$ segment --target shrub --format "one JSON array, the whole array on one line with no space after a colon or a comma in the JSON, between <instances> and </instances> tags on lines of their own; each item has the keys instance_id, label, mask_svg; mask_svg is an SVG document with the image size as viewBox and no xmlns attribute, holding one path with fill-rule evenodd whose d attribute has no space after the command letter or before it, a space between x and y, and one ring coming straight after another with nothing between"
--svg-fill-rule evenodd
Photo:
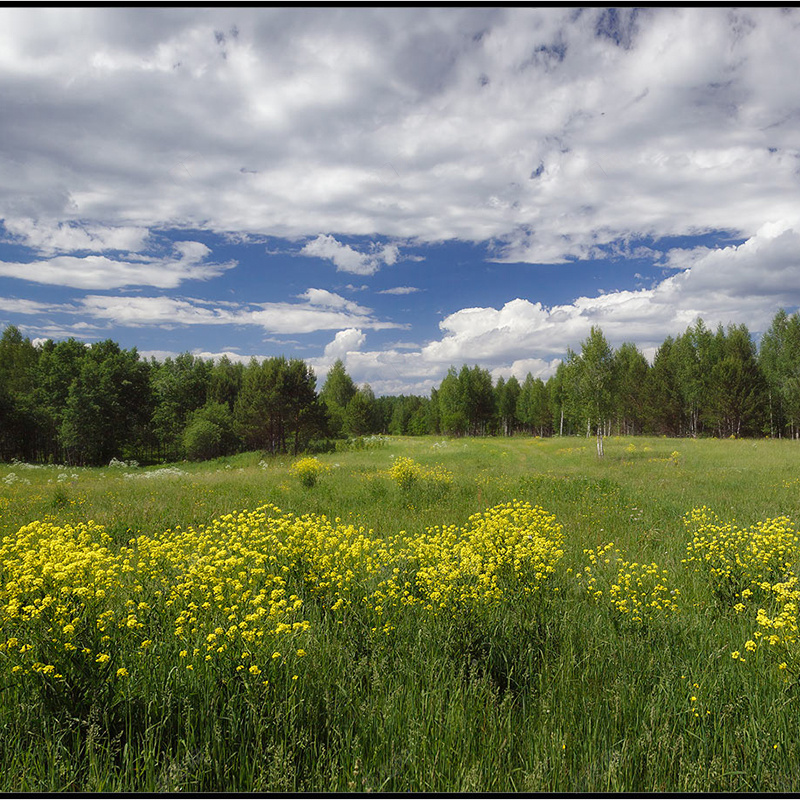
<instances>
[{"instance_id":1,"label":"shrub","mask_svg":"<svg viewBox=\"0 0 800 800\"><path fill-rule=\"evenodd\" d=\"M576 576L588 595L597 602L608 601L613 609L629 622L638 625L669 617L679 612L678 599L680 594L678 590L669 588L670 580L667 570L660 567L655 563L642 563L627 560L612 542L595 550L589 549L583 550L589 562Z\"/></svg>"},{"instance_id":2,"label":"shrub","mask_svg":"<svg viewBox=\"0 0 800 800\"><path fill-rule=\"evenodd\" d=\"M424 483L431 487L444 488L452 484L452 474L441 465L437 465L431 468L426 468L409 457L397 457L388 471L388 476L404 491L409 491Z\"/></svg>"},{"instance_id":3,"label":"shrub","mask_svg":"<svg viewBox=\"0 0 800 800\"><path fill-rule=\"evenodd\" d=\"M747 529L740 529L732 522L723 523L713 511L704 506L694 509L684 517L684 523L692 537L687 546L687 557L684 562L709 576L713 590L723 600L731 600L744 592L763 591L771 582L784 580L790 575L800 539L788 517L779 517L759 522Z\"/></svg>"},{"instance_id":4,"label":"shrub","mask_svg":"<svg viewBox=\"0 0 800 800\"><path fill-rule=\"evenodd\" d=\"M296 461L290 468L290 473L294 476L298 477L303 486L310 488L315 485L320 474L328 469L316 457L310 456Z\"/></svg>"}]
</instances>

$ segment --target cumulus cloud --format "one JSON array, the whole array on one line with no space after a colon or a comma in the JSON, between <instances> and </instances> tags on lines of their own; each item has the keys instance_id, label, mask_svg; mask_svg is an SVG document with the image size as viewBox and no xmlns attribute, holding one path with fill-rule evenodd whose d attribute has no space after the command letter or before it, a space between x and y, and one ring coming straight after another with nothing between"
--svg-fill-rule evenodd
<instances>
[{"instance_id":1,"label":"cumulus cloud","mask_svg":"<svg viewBox=\"0 0 800 800\"><path fill-rule=\"evenodd\" d=\"M345 356L350 352L359 350L365 342L366 337L360 329L355 328L352 328L337 332L333 340L325 347L324 354L325 358L332 359L340 358Z\"/></svg>"},{"instance_id":2,"label":"cumulus cloud","mask_svg":"<svg viewBox=\"0 0 800 800\"><path fill-rule=\"evenodd\" d=\"M669 334L680 334L700 316L711 327L745 322L753 333L765 331L778 307L796 305L800 290L800 234L784 224L769 224L741 245L713 249L671 250L666 259L670 266L689 265L649 289L611 292L593 297L578 297L571 303L549 307L516 297L499 308L483 307L462 309L444 318L439 324L444 335L421 350L426 359L450 364L476 358L491 363L515 363L529 355L545 357L564 353L568 346L577 349L594 324L601 327L609 342L615 346L631 340L650 353Z\"/></svg>"},{"instance_id":3,"label":"cumulus cloud","mask_svg":"<svg viewBox=\"0 0 800 800\"><path fill-rule=\"evenodd\" d=\"M701 316L710 324L742 321L762 331L778 306L797 307L800 296L797 121L800 117L800 12L790 8L517 8L262 9L220 8L0 9L0 143L0 212L6 240L33 252L0 261L0 277L98 292L136 285L171 290L187 280L216 278L234 265L216 263L200 242L178 243L168 258L154 252L154 239L169 229L214 231L237 243L282 239L281 251L325 260L341 272L365 276L409 260L402 250L454 240L487 244L495 261L560 264L576 259L661 258L649 245L666 237L726 232L735 243L727 247L670 249L662 264L674 274L650 287L579 298L552 307L510 290L506 303L458 309L441 320L441 335L414 350L391 346L383 351L345 350L358 379L407 388L439 381L447 364L479 359L494 370L548 369L598 323L613 343L634 339L645 351ZM0 299L4 314L82 315L93 324L254 325L270 333L373 330L395 326L330 290L310 289L292 301L245 305L167 297L122 298L93 294L60 307L16 298ZM411 293L414 287L399 285L383 294Z\"/></svg>"},{"instance_id":4,"label":"cumulus cloud","mask_svg":"<svg viewBox=\"0 0 800 800\"><path fill-rule=\"evenodd\" d=\"M558 366L561 362L561 359L554 359L547 361L540 358L528 358L515 360L510 366L497 368L492 371L492 377L495 382L501 377L507 379L513 376L521 382L526 378L528 374L535 378L539 378L546 381L550 376L554 374Z\"/></svg>"},{"instance_id":5,"label":"cumulus cloud","mask_svg":"<svg viewBox=\"0 0 800 800\"><path fill-rule=\"evenodd\" d=\"M334 237L345 234L436 242L451 238L496 242L498 259L553 262L590 255L609 242L644 233L656 237L723 228L747 236L796 207L796 143L793 131L800 103L797 11L772 8L653 8L616 13L600 8L259 9L154 9L134 15L127 9L6 9L0 36L0 78L4 91L1 217L52 218L62 238L79 235L71 223L145 230L169 222L243 235L311 238L304 251L330 260L342 271L367 275L398 260L396 245L366 254Z\"/></svg>"},{"instance_id":6,"label":"cumulus cloud","mask_svg":"<svg viewBox=\"0 0 800 800\"><path fill-rule=\"evenodd\" d=\"M671 250L664 261L677 272L648 289L615 291L593 297L578 297L571 303L549 307L518 297L498 307L464 307L440 321L441 337L405 353L397 344L382 351L348 352L345 363L356 379L386 393L417 391L423 393L439 383L450 365L479 363L491 370L494 379L514 375L521 380L528 374L546 379L554 373L567 348L578 349L593 325L600 326L612 346L618 347L625 341L634 341L650 361L666 336L680 334L700 316L710 328L744 322L753 334L765 331L780 304L791 306L800 294L800 234L786 222L767 224L743 244L713 249Z\"/></svg>"},{"instance_id":7,"label":"cumulus cloud","mask_svg":"<svg viewBox=\"0 0 800 800\"><path fill-rule=\"evenodd\" d=\"M336 339L326 347L326 351L322 357L305 359L322 380L338 357L342 360L348 373L357 384L368 383L377 395L409 393L428 394L432 388L440 383L443 376L440 365L431 363L425 360L420 352L401 352L392 348L371 351L351 350L344 352L327 352Z\"/></svg>"},{"instance_id":8,"label":"cumulus cloud","mask_svg":"<svg viewBox=\"0 0 800 800\"><path fill-rule=\"evenodd\" d=\"M338 242L332 235L320 234L313 240L307 243L300 251L301 255L316 257L331 261L338 271L361 275L371 275L378 271L382 264L392 265L396 263L400 256L399 248L395 245L373 246L372 252L366 253L360 252L352 247Z\"/></svg>"},{"instance_id":9,"label":"cumulus cloud","mask_svg":"<svg viewBox=\"0 0 800 800\"><path fill-rule=\"evenodd\" d=\"M769 297L772 301L787 305L795 305L800 292L800 229L785 219L765 224L751 237L741 244L722 248L675 249L668 252L666 262L673 267L690 263L691 268L673 277L669 284L664 284L664 292L669 291L705 295L712 294L745 300L757 297Z\"/></svg>"},{"instance_id":10,"label":"cumulus cloud","mask_svg":"<svg viewBox=\"0 0 800 800\"><path fill-rule=\"evenodd\" d=\"M357 314L366 314L370 313L370 309L366 308L335 293L326 290L315 288L309 288L307 291L297 296L302 299L307 300L310 305L326 308L335 309L343 309L349 312Z\"/></svg>"}]
</instances>

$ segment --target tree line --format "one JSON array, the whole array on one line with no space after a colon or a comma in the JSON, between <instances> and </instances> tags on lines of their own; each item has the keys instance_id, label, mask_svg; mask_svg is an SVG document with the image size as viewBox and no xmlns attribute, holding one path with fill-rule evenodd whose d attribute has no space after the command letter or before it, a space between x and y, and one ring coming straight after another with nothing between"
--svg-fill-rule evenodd
<instances>
[{"instance_id":1,"label":"tree line","mask_svg":"<svg viewBox=\"0 0 800 800\"><path fill-rule=\"evenodd\" d=\"M678 337L668 336L656 351L652 365L632 342L613 350L597 326L546 382L533 376L492 379L488 370L475 366L452 367L429 396L405 395L376 398L368 385L356 386L340 359L333 365L318 393L314 372L303 360L278 357L241 364L226 358L208 361L188 353L161 361L141 359L135 348L126 350L110 339L87 346L74 339L33 345L15 326L8 326L0 339L0 460L100 465L117 456L152 462L185 458L204 459L246 450L281 453L330 448L333 439L382 433L406 435L596 435L601 455L603 437L613 433L627 435L800 437L800 316L780 310L757 348L744 324L709 330L700 318Z\"/></svg>"}]
</instances>

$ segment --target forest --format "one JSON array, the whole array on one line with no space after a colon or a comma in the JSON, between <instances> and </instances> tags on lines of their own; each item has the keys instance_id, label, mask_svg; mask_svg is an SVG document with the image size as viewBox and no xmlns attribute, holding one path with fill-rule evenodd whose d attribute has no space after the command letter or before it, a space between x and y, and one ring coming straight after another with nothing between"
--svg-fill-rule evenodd
<instances>
[{"instance_id":1,"label":"forest","mask_svg":"<svg viewBox=\"0 0 800 800\"><path fill-rule=\"evenodd\" d=\"M677 337L668 336L657 349L652 364L632 342L613 349L597 326L546 381L528 374L521 383L516 377L492 379L489 370L476 366L453 367L429 396L375 396L368 384L356 386L340 359L332 366L319 390L314 372L303 360L275 357L243 364L227 359L205 360L187 352L161 362L141 358L135 348L126 351L111 339L87 345L73 338L34 344L14 326L8 326L0 339L0 461L102 465L114 458L153 463L183 459L202 460L254 449L272 453L325 452L342 440L378 434L471 436L552 435L640 435L797 438L800 434L800 315L781 309L757 345L743 323L710 330L700 318Z\"/></svg>"}]
</instances>

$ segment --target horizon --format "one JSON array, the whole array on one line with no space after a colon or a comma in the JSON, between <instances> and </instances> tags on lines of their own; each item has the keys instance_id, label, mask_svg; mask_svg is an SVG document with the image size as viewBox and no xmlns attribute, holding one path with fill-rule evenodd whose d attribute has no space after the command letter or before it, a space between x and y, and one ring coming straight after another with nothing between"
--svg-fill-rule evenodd
<instances>
[{"instance_id":1,"label":"horizon","mask_svg":"<svg viewBox=\"0 0 800 800\"><path fill-rule=\"evenodd\" d=\"M0 86L6 110L0 122L0 328L13 324L32 341L73 337L88 343L109 339L159 360L185 352L205 358L302 358L321 382L337 357L357 384L369 383L376 395L429 394L452 366L477 365L499 378L546 377L598 325L613 348L632 341L651 362L656 348L702 318L709 329L744 323L757 341L781 307L791 314L800 307L800 152L795 141L800 113L800 11L774 8L351 8L142 8L24 8L0 10Z\"/></svg>"}]
</instances>

